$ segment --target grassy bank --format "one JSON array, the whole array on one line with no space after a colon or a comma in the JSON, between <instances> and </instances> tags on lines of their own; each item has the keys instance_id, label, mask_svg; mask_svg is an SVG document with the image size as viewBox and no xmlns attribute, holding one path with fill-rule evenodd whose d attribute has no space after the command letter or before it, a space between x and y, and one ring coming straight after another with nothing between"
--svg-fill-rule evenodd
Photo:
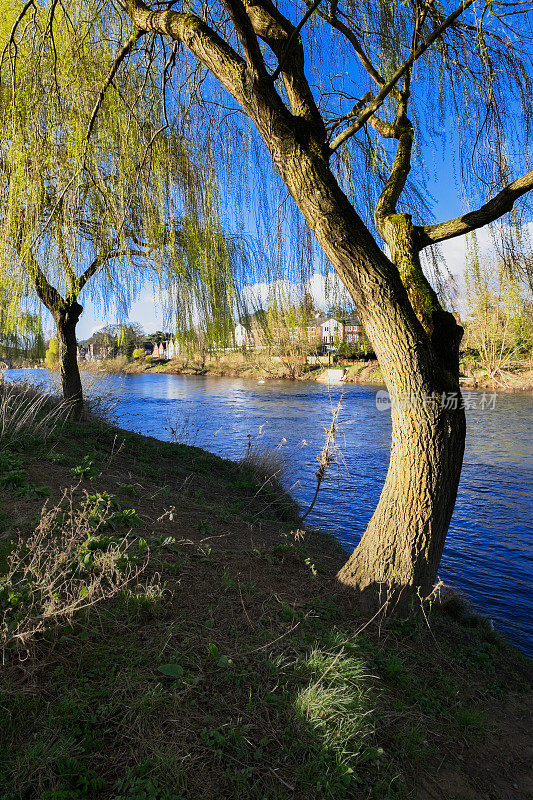
<instances>
[{"instance_id":1,"label":"grassy bank","mask_svg":"<svg viewBox=\"0 0 533 800\"><path fill-rule=\"evenodd\" d=\"M21 424L16 436L3 439L0 451L0 618L5 642L0 691L0 799L51 800L173 800L327 798L526 798L530 789L527 756L531 673L525 660L478 618L470 616L455 600L428 609L428 619L369 621L359 611L356 600L338 587L333 576L345 555L333 541L316 533L300 533L294 507L276 486L257 476L253 464L237 465L195 448L160 442L92 420L37 431ZM20 568L8 579L17 544L32 539L41 556L28 572L28 553L19 546Z\"/></svg>"}]
</instances>

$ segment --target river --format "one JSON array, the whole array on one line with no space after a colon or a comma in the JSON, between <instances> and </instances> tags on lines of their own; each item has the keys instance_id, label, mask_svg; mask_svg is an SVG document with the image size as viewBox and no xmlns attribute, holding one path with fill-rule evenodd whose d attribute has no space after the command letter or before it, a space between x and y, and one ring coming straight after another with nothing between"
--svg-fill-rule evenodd
<instances>
[{"instance_id":1,"label":"river","mask_svg":"<svg viewBox=\"0 0 533 800\"><path fill-rule=\"evenodd\" d=\"M340 463L332 468L307 523L334 534L349 552L357 544L377 503L387 469L391 432L390 413L376 408L376 387L352 384L331 388L319 383L270 381L263 384L243 379L145 374L101 376L97 391L114 396L120 426L165 440L178 439L235 460L243 455L250 439L253 445L280 449L288 465L285 483L302 507L306 508L315 490L316 457L324 444L324 426L330 425L332 409L343 391L340 435L336 438L340 449ZM533 657L533 501L531 493L533 485L533 398L528 395L499 393L496 397L471 391L467 411L468 430L464 463L457 501L438 576L458 590L519 648ZM52 377L44 370L7 370L6 379L29 379L49 385ZM84 381L94 382L94 373L84 374Z\"/></svg>"}]
</instances>

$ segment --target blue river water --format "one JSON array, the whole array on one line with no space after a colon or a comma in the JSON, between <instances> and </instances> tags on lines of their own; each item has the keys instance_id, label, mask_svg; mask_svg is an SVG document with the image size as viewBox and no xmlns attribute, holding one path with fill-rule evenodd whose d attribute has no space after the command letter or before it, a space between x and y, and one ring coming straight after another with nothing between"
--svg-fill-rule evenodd
<instances>
[{"instance_id":1,"label":"blue river water","mask_svg":"<svg viewBox=\"0 0 533 800\"><path fill-rule=\"evenodd\" d=\"M342 390L341 433L337 438L341 463L332 469L306 522L335 535L349 552L356 546L378 501L388 465L391 426L389 413L376 409L376 387L350 384L329 389L325 384L270 381L263 383L242 379L145 374L103 376L87 390L113 398L120 426L165 440L177 439L238 460L249 445L279 450L288 465L284 483L304 509L308 505L315 489L316 458L324 443L324 427L331 423L332 406L337 404ZM458 497L438 576L463 594L522 650L533 656L533 447L533 397L523 394L498 394L494 399L472 391L467 412L468 430L464 463ZM54 379L44 370L6 370L5 379L27 379L49 385ZM94 373L84 374L85 382L94 383Z\"/></svg>"}]
</instances>

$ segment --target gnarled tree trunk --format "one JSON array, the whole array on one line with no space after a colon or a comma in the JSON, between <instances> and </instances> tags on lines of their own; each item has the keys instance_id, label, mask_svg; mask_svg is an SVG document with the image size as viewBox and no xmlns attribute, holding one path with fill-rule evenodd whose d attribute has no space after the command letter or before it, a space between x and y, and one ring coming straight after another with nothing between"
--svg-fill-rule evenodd
<instances>
[{"instance_id":1,"label":"gnarled tree trunk","mask_svg":"<svg viewBox=\"0 0 533 800\"><path fill-rule=\"evenodd\" d=\"M392 405L392 441L389 468L378 505L360 543L339 573L338 578L344 584L357 587L369 607L379 608L386 604L393 608L407 609L416 595L426 598L433 588L456 498L463 457L465 434L465 419L463 409L443 409L438 403L432 406L416 398L412 405L410 400Z\"/></svg>"},{"instance_id":2,"label":"gnarled tree trunk","mask_svg":"<svg viewBox=\"0 0 533 800\"><path fill-rule=\"evenodd\" d=\"M77 359L76 325L83 310L82 306L74 300L69 304L64 304L62 308L54 313L58 336L59 348L60 372L64 399L69 403L71 416L78 419L81 415L83 407L83 393L80 374Z\"/></svg>"},{"instance_id":3,"label":"gnarled tree trunk","mask_svg":"<svg viewBox=\"0 0 533 800\"><path fill-rule=\"evenodd\" d=\"M322 159L309 152L295 152L295 157L288 160L285 146L283 160L274 159L296 202L356 303L364 326L376 352L392 402L392 443L389 470L377 508L360 543L338 575L339 581L359 591L366 606L375 609L387 603L389 607L405 610L419 596L427 597L434 585L447 532L453 511L461 472L465 438L465 419L460 400L458 350L462 332L452 315L442 310L429 284L416 285L416 292L424 295L424 313L415 314L416 303L401 278L409 242L399 239L396 247L398 264L391 263L377 246ZM420 266L417 253L414 268L418 272Z\"/></svg>"}]
</instances>

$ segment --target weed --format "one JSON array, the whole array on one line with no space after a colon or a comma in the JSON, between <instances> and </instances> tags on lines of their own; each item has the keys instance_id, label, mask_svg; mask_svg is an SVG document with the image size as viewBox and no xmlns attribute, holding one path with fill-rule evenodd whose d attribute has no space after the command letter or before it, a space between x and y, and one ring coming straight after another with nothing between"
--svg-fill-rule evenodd
<instances>
[{"instance_id":1,"label":"weed","mask_svg":"<svg viewBox=\"0 0 533 800\"><path fill-rule=\"evenodd\" d=\"M479 735L485 731L486 725L486 719L483 714L473 709L464 708L458 710L456 716L456 723L460 729Z\"/></svg>"},{"instance_id":2,"label":"weed","mask_svg":"<svg viewBox=\"0 0 533 800\"><path fill-rule=\"evenodd\" d=\"M72 491L66 492L58 505L50 509L44 508L37 528L29 538L18 542L8 555L6 574L0 578L0 640L4 649L8 646L27 647L29 641L53 623L70 621L77 610L117 594L125 585L139 574L141 568L134 568L127 552L128 543L124 540L116 542L99 534L99 524L94 515L95 506L87 497L81 506L76 507ZM99 520L105 520L105 510Z\"/></svg>"},{"instance_id":3,"label":"weed","mask_svg":"<svg viewBox=\"0 0 533 800\"><path fill-rule=\"evenodd\" d=\"M77 477L91 480L97 476L98 472L94 464L94 462L87 454L83 458L81 463L71 469L70 473L73 477Z\"/></svg>"},{"instance_id":4,"label":"weed","mask_svg":"<svg viewBox=\"0 0 533 800\"><path fill-rule=\"evenodd\" d=\"M211 525L207 522L202 520L203 521L198 522L196 526L198 530L202 535L211 534L212 534L213 530Z\"/></svg>"}]
</instances>

